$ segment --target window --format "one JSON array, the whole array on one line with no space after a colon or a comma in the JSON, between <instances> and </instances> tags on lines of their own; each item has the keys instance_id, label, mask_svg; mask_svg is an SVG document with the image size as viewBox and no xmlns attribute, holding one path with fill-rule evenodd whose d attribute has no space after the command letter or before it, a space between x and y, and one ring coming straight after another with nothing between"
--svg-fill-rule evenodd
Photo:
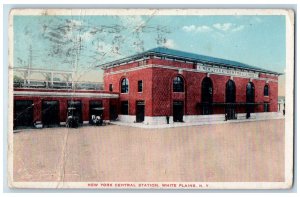
<instances>
[{"instance_id":1,"label":"window","mask_svg":"<svg viewBox=\"0 0 300 197\"><path fill-rule=\"evenodd\" d=\"M128 108L129 110L128 105L128 101L122 101L121 104L121 114L124 115L128 115Z\"/></svg>"},{"instance_id":2,"label":"window","mask_svg":"<svg viewBox=\"0 0 300 197\"><path fill-rule=\"evenodd\" d=\"M202 89L201 93L202 97L202 113L203 115L207 115L212 114L213 110L212 112L213 93L213 85L211 79L209 77L205 77L202 82Z\"/></svg>"},{"instance_id":3,"label":"window","mask_svg":"<svg viewBox=\"0 0 300 197\"><path fill-rule=\"evenodd\" d=\"M173 92L184 92L184 85L183 78L179 76L176 76L173 80Z\"/></svg>"},{"instance_id":4,"label":"window","mask_svg":"<svg viewBox=\"0 0 300 197\"><path fill-rule=\"evenodd\" d=\"M269 96L269 88L267 84L264 86L264 96Z\"/></svg>"},{"instance_id":5,"label":"window","mask_svg":"<svg viewBox=\"0 0 300 197\"><path fill-rule=\"evenodd\" d=\"M112 93L113 89L113 85L111 84L109 84L109 91L111 91Z\"/></svg>"},{"instance_id":6,"label":"window","mask_svg":"<svg viewBox=\"0 0 300 197\"><path fill-rule=\"evenodd\" d=\"M264 112L269 112L269 103L264 103Z\"/></svg>"},{"instance_id":7,"label":"window","mask_svg":"<svg viewBox=\"0 0 300 197\"><path fill-rule=\"evenodd\" d=\"M251 82L249 82L246 87L246 102L249 103L254 103L255 99L255 91L254 84Z\"/></svg>"},{"instance_id":8,"label":"window","mask_svg":"<svg viewBox=\"0 0 300 197\"><path fill-rule=\"evenodd\" d=\"M229 80L226 84L226 103L235 103L236 101L236 91L235 82L233 80Z\"/></svg>"},{"instance_id":9,"label":"window","mask_svg":"<svg viewBox=\"0 0 300 197\"><path fill-rule=\"evenodd\" d=\"M129 91L129 83L127 78L123 78L125 79L122 79L121 84L121 93L128 93Z\"/></svg>"},{"instance_id":10,"label":"window","mask_svg":"<svg viewBox=\"0 0 300 197\"><path fill-rule=\"evenodd\" d=\"M142 92L143 90L143 82L144 81L140 80L138 82L138 92Z\"/></svg>"}]
</instances>

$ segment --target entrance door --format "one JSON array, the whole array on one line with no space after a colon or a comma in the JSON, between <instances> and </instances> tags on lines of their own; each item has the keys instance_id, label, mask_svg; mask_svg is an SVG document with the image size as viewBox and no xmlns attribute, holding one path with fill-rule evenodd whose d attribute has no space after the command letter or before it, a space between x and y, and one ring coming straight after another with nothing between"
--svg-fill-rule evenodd
<instances>
[{"instance_id":1,"label":"entrance door","mask_svg":"<svg viewBox=\"0 0 300 197\"><path fill-rule=\"evenodd\" d=\"M42 121L43 125L48 126L55 126L59 125L60 122L59 117L59 102L57 101L43 101L42 104Z\"/></svg>"},{"instance_id":2,"label":"entrance door","mask_svg":"<svg viewBox=\"0 0 300 197\"><path fill-rule=\"evenodd\" d=\"M183 105L183 101L174 101L173 104L173 121L176 122L183 122L183 109L184 111Z\"/></svg>"},{"instance_id":3,"label":"entrance door","mask_svg":"<svg viewBox=\"0 0 300 197\"><path fill-rule=\"evenodd\" d=\"M31 100L16 100L14 103L14 126L33 126L33 101Z\"/></svg>"},{"instance_id":4,"label":"entrance door","mask_svg":"<svg viewBox=\"0 0 300 197\"><path fill-rule=\"evenodd\" d=\"M236 101L236 89L235 84L233 80L229 80L226 84L226 105L225 109L226 117L229 121L231 119L235 119L237 118L236 115L235 103Z\"/></svg>"},{"instance_id":5,"label":"entrance door","mask_svg":"<svg viewBox=\"0 0 300 197\"><path fill-rule=\"evenodd\" d=\"M142 122L144 121L145 111L145 106L144 101L137 101L136 104L136 122Z\"/></svg>"},{"instance_id":6,"label":"entrance door","mask_svg":"<svg viewBox=\"0 0 300 197\"><path fill-rule=\"evenodd\" d=\"M71 115L78 116L79 122L79 123L83 123L82 116L82 105L81 101L68 101L68 108L76 108L70 111L74 114Z\"/></svg>"},{"instance_id":7,"label":"entrance door","mask_svg":"<svg viewBox=\"0 0 300 197\"><path fill-rule=\"evenodd\" d=\"M116 120L118 116L117 111L116 105L110 105L110 110L109 108L110 114L110 120Z\"/></svg>"}]
</instances>

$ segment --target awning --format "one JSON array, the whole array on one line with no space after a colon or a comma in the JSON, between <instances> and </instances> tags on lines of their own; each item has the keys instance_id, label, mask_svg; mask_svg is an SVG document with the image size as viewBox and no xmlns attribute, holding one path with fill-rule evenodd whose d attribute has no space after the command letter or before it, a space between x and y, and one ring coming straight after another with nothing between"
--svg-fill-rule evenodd
<instances>
[{"instance_id":1,"label":"awning","mask_svg":"<svg viewBox=\"0 0 300 197\"><path fill-rule=\"evenodd\" d=\"M221 102L214 102L210 103L206 102L205 103L201 102L203 103L198 103L202 106L207 105L222 106L230 105L230 106L234 105L237 106L256 105L256 106L259 105L263 105L267 103L261 102L252 103L242 102L231 103Z\"/></svg>"},{"instance_id":2,"label":"awning","mask_svg":"<svg viewBox=\"0 0 300 197\"><path fill-rule=\"evenodd\" d=\"M97 108L92 108L92 110L104 110L104 107L95 107Z\"/></svg>"}]
</instances>

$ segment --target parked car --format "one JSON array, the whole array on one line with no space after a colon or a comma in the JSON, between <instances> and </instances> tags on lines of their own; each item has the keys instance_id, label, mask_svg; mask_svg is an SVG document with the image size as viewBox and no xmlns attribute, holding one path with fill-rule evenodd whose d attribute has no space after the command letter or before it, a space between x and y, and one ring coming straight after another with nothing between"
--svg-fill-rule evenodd
<instances>
[{"instance_id":1,"label":"parked car","mask_svg":"<svg viewBox=\"0 0 300 197\"><path fill-rule=\"evenodd\" d=\"M77 128L79 125L79 116L78 116L76 108L72 107L69 107L68 110L67 114L66 127L71 128Z\"/></svg>"}]
</instances>

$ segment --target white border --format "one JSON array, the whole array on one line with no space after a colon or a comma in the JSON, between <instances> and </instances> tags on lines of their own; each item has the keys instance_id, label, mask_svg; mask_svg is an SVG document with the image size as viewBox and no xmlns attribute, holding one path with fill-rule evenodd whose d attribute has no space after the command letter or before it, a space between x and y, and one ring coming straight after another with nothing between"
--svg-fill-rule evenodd
<instances>
[{"instance_id":1,"label":"white border","mask_svg":"<svg viewBox=\"0 0 300 197\"><path fill-rule=\"evenodd\" d=\"M233 182L218 182L208 183L212 186L208 189L273 189L288 188L292 187L293 169L293 102L294 91L289 91L294 89L293 83L294 79L294 14L292 10L282 9L201 9L129 9L103 9L99 10L91 9L48 9L44 10L32 9L23 9L17 10L15 9L11 11L9 26L9 83L9 95L8 114L12 114L12 104L13 96L12 92L13 88L12 80L13 58L13 24L12 15L40 15L44 14L51 15L147 15L151 14L160 15L169 15L173 14L180 15L259 15L281 15L286 16L286 46L287 50L286 55L286 80L286 107L285 138L285 182ZM91 188L86 186L86 183L70 182L58 183L38 182L13 182L12 167L13 158L12 155L13 151L12 128L12 116L9 116L8 133L8 170L9 186L24 188ZM143 187L144 189L148 187Z\"/></svg>"}]
</instances>

